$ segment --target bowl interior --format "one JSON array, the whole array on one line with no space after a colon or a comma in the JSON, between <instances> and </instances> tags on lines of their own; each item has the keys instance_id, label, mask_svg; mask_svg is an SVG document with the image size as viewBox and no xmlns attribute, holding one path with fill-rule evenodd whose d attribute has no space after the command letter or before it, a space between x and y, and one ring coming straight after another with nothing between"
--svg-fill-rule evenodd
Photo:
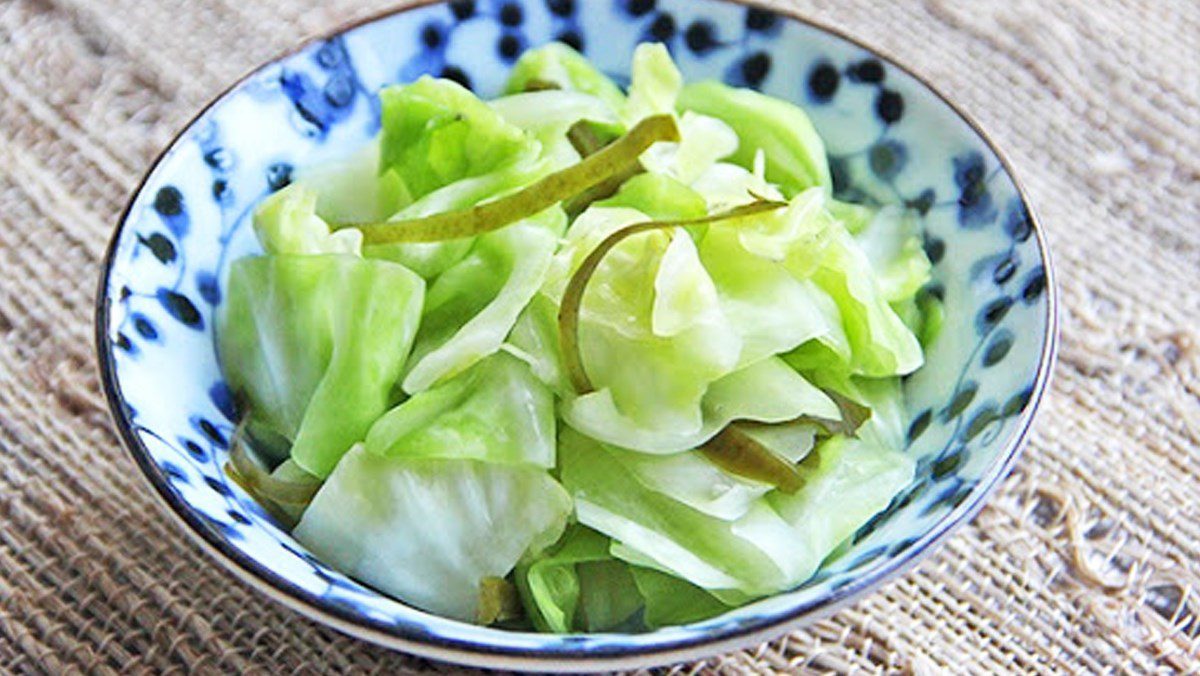
<instances>
[{"instance_id":1,"label":"bowl interior","mask_svg":"<svg viewBox=\"0 0 1200 676\"><path fill-rule=\"evenodd\" d=\"M674 659L760 639L779 625L853 596L903 565L973 511L1010 463L1041 390L1053 346L1053 301L1040 237L1010 175L986 141L941 98L901 69L842 37L806 23L719 0L479 2L421 6L362 24L263 67L241 82L198 117L169 148L135 196L110 249L98 310L99 347L105 382L121 430L137 461L177 517L228 566L282 600L360 636L437 657L480 663L537 666L537 659L558 658L611 666L629 658ZM358 584L312 558L221 473L234 410L213 350L213 317L229 262L257 249L246 214L261 197L286 184L295 167L344 155L367 141L378 129L377 88L430 73L461 79L483 96L494 96L519 51L555 38L579 45L601 68L623 81L636 42L665 40L688 79L719 78L804 105L829 148L839 196L881 204L904 203L922 213L928 254L935 263L932 292L945 298L946 326L928 353L926 366L906 381L910 413L909 452L919 460L916 482L855 537L854 544L804 587L697 624L638 635L548 636L485 629L426 615Z\"/></svg>"}]
</instances>

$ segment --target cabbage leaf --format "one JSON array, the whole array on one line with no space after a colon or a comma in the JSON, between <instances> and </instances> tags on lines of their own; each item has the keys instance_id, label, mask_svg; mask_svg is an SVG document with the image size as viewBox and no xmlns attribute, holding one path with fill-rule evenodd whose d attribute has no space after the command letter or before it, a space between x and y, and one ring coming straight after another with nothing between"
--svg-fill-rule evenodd
<instances>
[{"instance_id":1,"label":"cabbage leaf","mask_svg":"<svg viewBox=\"0 0 1200 676\"><path fill-rule=\"evenodd\" d=\"M446 270L430 285L412 357L403 385L406 392L417 393L457 374L499 349L521 312L541 286L566 220L562 210L555 207L522 222L478 237L465 256Z\"/></svg>"},{"instance_id":2,"label":"cabbage leaf","mask_svg":"<svg viewBox=\"0 0 1200 676\"><path fill-rule=\"evenodd\" d=\"M752 170L756 153L761 150L766 158L766 179L779 186L788 197L815 186L831 189L832 181L823 143L805 112L794 104L747 89L731 87L715 81L703 81L684 86L679 101L679 108L721 119L735 131L739 139L739 145L732 157L732 162Z\"/></svg>"},{"instance_id":3,"label":"cabbage leaf","mask_svg":"<svg viewBox=\"0 0 1200 676\"><path fill-rule=\"evenodd\" d=\"M409 458L447 458L474 459L497 463L528 464L549 469L555 465L555 419L553 395L531 372L527 364L506 353L498 352L442 384L414 395L386 413L371 428L365 440L367 451L388 457Z\"/></svg>"},{"instance_id":4,"label":"cabbage leaf","mask_svg":"<svg viewBox=\"0 0 1200 676\"><path fill-rule=\"evenodd\" d=\"M572 507L568 495L546 471L534 467L484 463L472 460L416 460L372 454L359 445L348 452L313 499L293 533L297 540L323 561L383 591L424 610L462 621L474 621L478 618L480 587L483 578L504 578L526 554L536 554L560 537Z\"/></svg>"},{"instance_id":5,"label":"cabbage leaf","mask_svg":"<svg viewBox=\"0 0 1200 676\"><path fill-rule=\"evenodd\" d=\"M362 439L373 422L388 408L390 392L399 377L416 333L422 305L424 282L400 264L343 255L246 257L232 263L225 302L220 308L217 331L223 371L231 389L244 399L250 419L292 441L291 457L304 471L325 478L349 447Z\"/></svg>"}]
</instances>

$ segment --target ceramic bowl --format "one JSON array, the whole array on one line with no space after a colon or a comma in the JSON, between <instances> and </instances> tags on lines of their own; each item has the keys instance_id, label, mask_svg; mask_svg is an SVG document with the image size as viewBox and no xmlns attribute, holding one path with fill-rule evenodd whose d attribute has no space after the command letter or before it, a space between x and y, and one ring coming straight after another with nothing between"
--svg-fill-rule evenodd
<instances>
[{"instance_id":1,"label":"ceramic bowl","mask_svg":"<svg viewBox=\"0 0 1200 676\"><path fill-rule=\"evenodd\" d=\"M252 72L201 112L153 165L119 223L106 259L98 295L97 344L105 389L121 436L170 515L221 565L268 596L339 630L391 648L449 661L492 667L559 671L644 666L702 657L768 640L862 596L914 563L978 510L1018 454L1048 377L1056 343L1054 288L1044 240L1010 168L976 125L926 83L882 55L835 31L801 19L722 0L480 0L422 5L371 19L317 40ZM922 369L906 381L909 405L908 450L918 461L916 479L887 509L858 532L852 548L801 588L746 606L704 622L639 634L551 635L511 632L463 624L412 609L330 569L304 550L221 472L235 412L214 355L213 321L229 262L256 249L247 214L263 196L287 183L294 167L346 154L372 137L378 128L377 89L429 73L455 78L485 96L496 95L508 68L524 49L556 39L575 45L621 82L636 43L653 39L668 44L687 79L718 78L794 101L806 109L830 150L838 196L874 203L904 203L921 214L935 281L924 291L944 298L947 320Z\"/></svg>"}]
</instances>

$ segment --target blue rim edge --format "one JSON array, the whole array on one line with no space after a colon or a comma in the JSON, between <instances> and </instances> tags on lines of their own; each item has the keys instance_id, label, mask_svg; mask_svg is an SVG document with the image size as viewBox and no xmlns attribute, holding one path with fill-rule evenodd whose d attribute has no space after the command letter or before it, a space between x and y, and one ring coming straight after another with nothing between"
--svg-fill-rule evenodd
<instances>
[{"instance_id":1,"label":"blue rim edge","mask_svg":"<svg viewBox=\"0 0 1200 676\"><path fill-rule=\"evenodd\" d=\"M125 412L113 358L113 345L108 333L110 310L107 294L114 256L136 198L192 125L260 70L310 46L358 27L444 0L419 0L411 4L367 16L308 39L248 71L208 103L172 137L137 184L121 214L102 261L95 310L95 337L101 382L111 416L126 449L162 502L167 513L182 523L191 539L249 586L300 613L350 635L384 646L425 657L487 668L581 670L661 665L726 652L769 639L828 615L862 597L868 590L912 569L933 550L929 547L972 519L980 511L1000 480L1009 473L1023 448L1051 376L1059 342L1057 281L1043 228L1010 162L978 123L929 82L897 60L851 36L788 9L767 6L752 0L720 0L731 4L760 8L839 38L896 67L919 82L973 130L998 159L1030 217L1047 281L1046 331L1032 395L1002 452L984 473L971 499L957 506L910 547L827 596L749 622L739 628L706 637L671 640L653 648L606 646L585 651L570 646L551 650L533 650L511 647L487 646L426 633L403 631L392 625L321 604L320 599L231 547L215 534L165 482Z\"/></svg>"}]
</instances>

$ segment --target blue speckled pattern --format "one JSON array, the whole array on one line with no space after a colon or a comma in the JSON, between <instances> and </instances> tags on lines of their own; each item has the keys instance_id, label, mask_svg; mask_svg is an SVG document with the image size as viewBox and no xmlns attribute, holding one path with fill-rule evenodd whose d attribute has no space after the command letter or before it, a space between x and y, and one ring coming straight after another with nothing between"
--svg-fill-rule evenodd
<instances>
[{"instance_id":1,"label":"blue speckled pattern","mask_svg":"<svg viewBox=\"0 0 1200 676\"><path fill-rule=\"evenodd\" d=\"M835 34L767 11L715 0L478 0L429 5L374 20L259 69L209 108L174 142L134 198L112 246L97 318L102 366L118 423L136 459L171 507L228 565L296 608L378 642L447 659L530 668L651 664L728 649L769 635L879 582L972 514L1012 460L1043 386L1053 350L1053 292L1039 235L1013 181L987 142L944 101L903 70ZM905 382L910 404L909 451L919 461L915 483L856 536L854 545L801 590L759 602L702 623L637 635L552 636L491 630L433 617L376 593L315 561L220 471L234 424L231 394L221 381L213 346L213 319L229 262L256 249L247 214L259 199L289 182L294 167L344 155L373 137L378 128L377 89L430 72L463 82L485 97L496 94L510 65L523 50L557 38L579 48L621 82L639 40L667 42L687 79L715 77L803 104L828 145L839 196L873 204L903 203L921 214L935 281L922 292L944 298L947 320L922 369Z\"/></svg>"}]
</instances>

